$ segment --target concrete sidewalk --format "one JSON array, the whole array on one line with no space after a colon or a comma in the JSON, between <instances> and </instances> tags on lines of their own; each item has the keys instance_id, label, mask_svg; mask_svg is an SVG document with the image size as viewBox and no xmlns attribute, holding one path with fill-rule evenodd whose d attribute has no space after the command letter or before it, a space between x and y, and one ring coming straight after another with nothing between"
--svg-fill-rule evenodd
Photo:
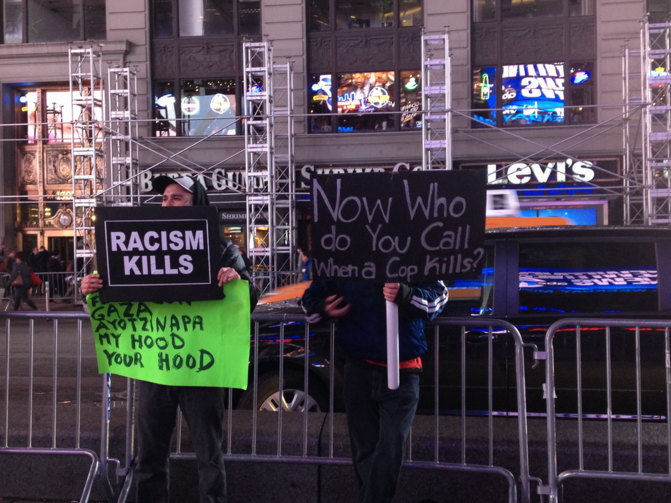
<instances>
[{"instance_id":1,"label":"concrete sidewalk","mask_svg":"<svg viewBox=\"0 0 671 503\"><path fill-rule=\"evenodd\" d=\"M343 503L356 501L356 482L352 467L347 464L305 464L296 459L272 462L227 460L226 464L230 502ZM0 497L35 501L41 498L78 499L89 464L84 458L0 454ZM442 469L407 468L403 471L396 501L405 503L436 502L507 502L507 485L501 476ZM592 503L633 502L667 502L671 500L671 484L580 480L572 480L565 483L564 501ZM516 418L496 418L494 422L495 453L494 464L519 474L519 455ZM172 502L198 501L197 463L192 459L176 459L171 462ZM647 423L645 429L644 468L649 471L668 472L666 425ZM607 434L605 421L585 422L585 461L588 468L607 469L607 454L604 444ZM635 471L636 423L615 423L615 469ZM545 420L529 419L530 466L532 475L546 479L547 464ZM440 417L440 461L459 463L461 455L461 420L457 417ZM467 459L469 463L488 464L487 418L467 418ZM434 419L429 416L417 416L413 429L413 461L433 459ZM577 466L577 422L561 420L558 431L560 471ZM316 412L308 417L308 455L328 456L328 415ZM302 414L288 413L283 415L282 454L299 456L302 451ZM233 411L232 454L248 454L251 450L251 411ZM257 453L273 456L277 453L277 426L275 413L259 413ZM90 408L83 418L82 446L99 451L100 409ZM124 428L123 409L113 410L110 438L110 454L119 459L123 454ZM349 457L349 442L344 414L335 414L333 456ZM35 426L35 445L50 445L49 418L45 411L35 411L36 417L42 418ZM25 445L26 433L20 426L10 429L10 445ZM96 482L91 501L106 500L101 484ZM187 428L183 425L183 451L191 451ZM58 437L59 446L73 445L65 434ZM72 417L65 415L58 419L63 425L70 424ZM532 485L532 502L539 500Z\"/></svg>"}]
</instances>

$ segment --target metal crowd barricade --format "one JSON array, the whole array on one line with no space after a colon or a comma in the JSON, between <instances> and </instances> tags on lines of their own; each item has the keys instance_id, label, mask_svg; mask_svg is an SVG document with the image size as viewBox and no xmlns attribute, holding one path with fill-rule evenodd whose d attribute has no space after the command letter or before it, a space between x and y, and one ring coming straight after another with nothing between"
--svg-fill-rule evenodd
<instances>
[{"instance_id":1,"label":"metal crowd barricade","mask_svg":"<svg viewBox=\"0 0 671 503\"><path fill-rule=\"evenodd\" d=\"M109 375L103 376L103 393L100 454L82 445L82 326L84 322L88 323L89 315L82 313L0 313L0 318L5 324L4 358L0 360L4 365L4 404L2 443L0 447L0 456L15 454L84 456L92 461L84 485L80 501L85 503L89 499L95 478L100 476L110 501L116 500L108 475L108 464L120 464L116 460L108 459L107 448L109 433ZM69 322L76 322L76 410L73 424L60 418L58 412L59 378L66 379L59 371L59 335L64 336L62 326ZM52 373L50 386L41 378L35 376L36 324L51 322ZM48 445L36 446L44 441L34 436L35 407L40 409L49 408L51 417L49 427L51 440ZM75 437L72 444L67 447L58 443L58 435L62 437L65 429ZM34 404L35 396L50 395L50 404L38 405ZM27 377L27 386L26 392L10 393L10 388L20 388L23 378ZM9 413L18 410L20 415L25 406L27 416L23 420L15 414L11 417ZM23 368L27 357L27 376L12 370ZM26 405L10 402L25 395ZM25 427L25 439L21 438L23 430L16 426ZM45 333L40 329L39 338ZM9 431L21 431L18 435ZM68 334L72 333L68 327Z\"/></svg>"},{"instance_id":2,"label":"metal crowd barricade","mask_svg":"<svg viewBox=\"0 0 671 503\"><path fill-rule=\"evenodd\" d=\"M70 272L36 272L35 274L43 281L42 285L33 288L31 292L32 296L39 305L38 299L42 299L47 302L62 302L69 303L74 302L75 298L77 285L75 280L74 273Z\"/></svg>"},{"instance_id":3,"label":"metal crowd barricade","mask_svg":"<svg viewBox=\"0 0 671 503\"><path fill-rule=\"evenodd\" d=\"M255 461L334 465L351 464L350 456L336 453L334 438L336 364L328 365L328 411L322 416L308 412L313 367L323 366L323 361L315 356L310 346L315 326L308 324L303 316L291 315L254 314L252 318L252 362L250 380L253 410L234 410L236 391L228 390L225 424L226 437L225 459L236 461ZM489 359L487 462L479 464L468 463L466 429L468 418L463 407L460 416L460 462L448 462L441 458L455 439L441 436L440 425L441 420L437 385L434 407L433 451L429 459L413 459L412 432L409 441L410 445L404 466L501 475L507 482L509 503L529 502L529 473L523 342L518 330L507 322L499 320L452 319L437 321L426 329L434 340L436 369L438 369L439 341L450 330L461 342L461 378L459 383L463 406L466 398L466 338L468 329L479 329L480 335L487 338ZM517 477L508 469L494 462L495 445L492 376L492 341L502 333L513 339L515 346L515 376L517 388L519 469ZM289 414L283 405L285 376L288 372L286 358L276 358L279 392L279 405L275 419L267 412L259 411L258 402L259 397L260 345L261 338L276 344L275 356L289 353L302 359L303 388L305 404L303 412ZM170 458L195 459L195 453L183 450L182 425L181 416L178 412L176 444ZM132 479L132 453L127 451L125 465L120 471L129 473L119 501L124 502ZM335 334L337 326L332 323L328 328L328 362L336 362ZM300 442L283 442L283 429L300 429ZM132 411L129 411L126 435L131 440L133 435ZM322 452L321 430L329 431L325 447ZM316 443L314 421L321 425ZM268 345L262 349L263 356L268 356ZM265 439L272 438L270 442L261 443L261 435ZM433 377L438 384L439 370ZM132 440L127 442L128 448L132 449Z\"/></svg>"},{"instance_id":4,"label":"metal crowd barricade","mask_svg":"<svg viewBox=\"0 0 671 503\"><path fill-rule=\"evenodd\" d=\"M540 492L549 495L550 503L557 503L561 498L561 489L563 482L569 479L583 478L659 482L671 482L671 397L671 342L670 337L671 321L643 320L565 319L553 324L546 333L545 345L547 352L546 372L547 404L548 462L548 486L542 488ZM664 335L664 352L659 351L659 357L662 361L660 367L664 368L664 396L666 403L665 429L668 464L666 473L644 471L644 445L645 416L642 410L642 386L641 333ZM607 436L607 469L590 469L585 466L585 426L583 372L583 352L582 331L593 333L598 329L604 336L604 348L607 409L605 413ZM634 338L636 414L632 417L636 422L636 442L635 457L629 457L617 461L638 465L636 471L615 469L614 458L614 420L619 418L613 411L613 380L614 374L612 354L613 350L612 331L615 327L624 329L625 336ZM575 329L576 363L575 367L577 407L578 467L558 473L557 446L556 375L554 339L558 332ZM629 453L634 449L620 450L619 456L623 456L622 452ZM590 361L590 369L593 373L594 361Z\"/></svg>"}]
</instances>

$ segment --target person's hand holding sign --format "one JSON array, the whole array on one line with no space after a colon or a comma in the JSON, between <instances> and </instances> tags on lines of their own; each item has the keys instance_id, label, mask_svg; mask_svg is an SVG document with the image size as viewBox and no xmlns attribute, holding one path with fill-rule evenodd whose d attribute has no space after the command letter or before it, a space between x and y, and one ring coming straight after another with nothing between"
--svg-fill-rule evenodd
<instances>
[{"instance_id":1,"label":"person's hand holding sign","mask_svg":"<svg viewBox=\"0 0 671 503\"><path fill-rule=\"evenodd\" d=\"M341 317L347 314L350 308L349 303L342 307L339 306L345 298L341 296L333 295L325 299L324 313L329 317L336 318Z\"/></svg>"},{"instance_id":2,"label":"person's hand holding sign","mask_svg":"<svg viewBox=\"0 0 671 503\"><path fill-rule=\"evenodd\" d=\"M219 271L217 277L218 282L218 286L221 287L226 283L240 278L239 274L232 268L228 267L222 267Z\"/></svg>"},{"instance_id":3,"label":"person's hand holding sign","mask_svg":"<svg viewBox=\"0 0 671 503\"><path fill-rule=\"evenodd\" d=\"M390 302L394 302L398 294L400 287L400 283L386 283L383 289L383 294L386 300Z\"/></svg>"},{"instance_id":4,"label":"person's hand holding sign","mask_svg":"<svg viewBox=\"0 0 671 503\"><path fill-rule=\"evenodd\" d=\"M81 286L81 291L83 295L87 295L96 291L102 288L103 284L102 280L99 274L89 274L82 279Z\"/></svg>"}]
</instances>

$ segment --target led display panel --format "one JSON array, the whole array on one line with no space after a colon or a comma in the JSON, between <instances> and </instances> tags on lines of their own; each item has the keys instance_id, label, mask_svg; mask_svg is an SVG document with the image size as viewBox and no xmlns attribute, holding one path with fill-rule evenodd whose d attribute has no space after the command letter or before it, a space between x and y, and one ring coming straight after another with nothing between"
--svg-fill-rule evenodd
<instances>
[{"instance_id":1,"label":"led display panel","mask_svg":"<svg viewBox=\"0 0 671 503\"><path fill-rule=\"evenodd\" d=\"M497 87L496 83L497 69L494 65L490 67L484 67L473 69L473 80L472 99L474 112L473 117L477 122L485 124L496 126L497 120L497 114L496 110L497 106Z\"/></svg>"},{"instance_id":2,"label":"led display panel","mask_svg":"<svg viewBox=\"0 0 671 503\"><path fill-rule=\"evenodd\" d=\"M420 112L422 104L422 91L421 72L416 71L414 72L401 72L401 99L400 101L402 114L401 117L401 129L420 129L422 126L422 117Z\"/></svg>"},{"instance_id":3,"label":"led display panel","mask_svg":"<svg viewBox=\"0 0 671 503\"><path fill-rule=\"evenodd\" d=\"M220 81L186 81L182 83L180 107L182 119L182 133L187 136L236 135L236 109L235 82L230 79Z\"/></svg>"},{"instance_id":4,"label":"led display panel","mask_svg":"<svg viewBox=\"0 0 671 503\"><path fill-rule=\"evenodd\" d=\"M325 133L332 132L331 123L331 118L328 114L332 112L333 105L332 88L332 79L331 74L318 74L311 76L308 97L309 103L310 114L315 114L310 117L310 128L313 133L321 132Z\"/></svg>"},{"instance_id":5,"label":"led display panel","mask_svg":"<svg viewBox=\"0 0 671 503\"><path fill-rule=\"evenodd\" d=\"M338 74L337 109L339 114L356 114L355 117L340 117L338 132L344 132L366 130L385 130L393 128L393 115L383 114L394 110L395 105L394 100L395 72L373 72L346 74Z\"/></svg>"},{"instance_id":6,"label":"led display panel","mask_svg":"<svg viewBox=\"0 0 671 503\"><path fill-rule=\"evenodd\" d=\"M504 125L514 126L544 123L564 123L565 90L564 79L564 62L558 62L549 64L503 65L501 102L502 104Z\"/></svg>"}]
</instances>

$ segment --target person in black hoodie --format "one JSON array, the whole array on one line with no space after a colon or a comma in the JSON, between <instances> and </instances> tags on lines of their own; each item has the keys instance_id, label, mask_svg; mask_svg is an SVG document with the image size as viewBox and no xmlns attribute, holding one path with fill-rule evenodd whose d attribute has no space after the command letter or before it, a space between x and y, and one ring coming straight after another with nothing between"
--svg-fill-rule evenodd
<instances>
[{"instance_id":1,"label":"person in black hoodie","mask_svg":"<svg viewBox=\"0 0 671 503\"><path fill-rule=\"evenodd\" d=\"M9 279L9 285L20 276L22 279L22 285L13 287L14 299L14 303L13 305L14 311L17 311L20 305L22 300L28 304L33 310L39 310L35 304L29 297L29 292L32 287L31 276L31 272L30 268L26 262L27 257L25 252L19 252L16 256L16 264Z\"/></svg>"},{"instance_id":2,"label":"person in black hoodie","mask_svg":"<svg viewBox=\"0 0 671 503\"><path fill-rule=\"evenodd\" d=\"M226 501L226 479L222 452L224 408L224 389L216 387L197 387L167 386L138 380L140 396L138 407L138 452L135 476L137 483L137 503L153 502L169 503L169 473L168 469L171 437L176 423L176 414L178 405L184 415L189 427L198 462L200 498L201 503L222 503ZM209 205L206 190L200 183L190 176L181 176L175 179L165 176L159 176L153 181L155 190L163 195L162 206L173 206ZM220 285L236 279L251 280L238 249L225 237L221 242L221 267L217 276ZM103 285L98 274L90 274L82 280L82 291L84 295L98 290ZM257 293L250 281L250 302L252 311L257 303Z\"/></svg>"}]
</instances>

